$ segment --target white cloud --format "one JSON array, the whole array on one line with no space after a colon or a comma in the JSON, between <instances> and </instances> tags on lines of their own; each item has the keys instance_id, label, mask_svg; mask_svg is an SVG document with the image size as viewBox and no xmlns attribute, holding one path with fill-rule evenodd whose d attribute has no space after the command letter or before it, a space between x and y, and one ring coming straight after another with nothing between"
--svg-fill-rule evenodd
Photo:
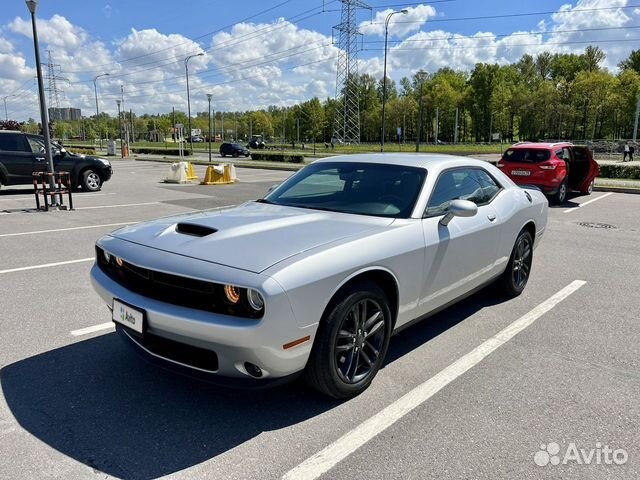
<instances>
[{"instance_id":1,"label":"white cloud","mask_svg":"<svg viewBox=\"0 0 640 480\"><path fill-rule=\"evenodd\" d=\"M434 7L430 5L419 5L415 7L409 7L406 14L398 13L391 17L389 23L389 37L403 38L410 33L418 31L427 23L428 19L436 16L436 11ZM395 11L393 9L388 9L377 12L373 20L360 23L360 31L365 35L375 35L384 37L385 29L385 22L388 15Z\"/></svg>"},{"instance_id":2,"label":"white cloud","mask_svg":"<svg viewBox=\"0 0 640 480\"><path fill-rule=\"evenodd\" d=\"M77 26L73 25L64 17L56 14L52 16L50 20L38 18L37 22L39 41L53 47L59 47L67 49L77 48L83 44L87 39L88 35L85 30ZM8 26L11 31L33 39L31 20L16 17Z\"/></svg>"}]
</instances>

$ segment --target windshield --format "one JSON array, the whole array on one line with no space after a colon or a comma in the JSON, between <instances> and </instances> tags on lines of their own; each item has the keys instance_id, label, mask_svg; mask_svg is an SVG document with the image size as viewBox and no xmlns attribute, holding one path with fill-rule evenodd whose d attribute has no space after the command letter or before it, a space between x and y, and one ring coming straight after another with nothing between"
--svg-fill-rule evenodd
<instances>
[{"instance_id":1,"label":"windshield","mask_svg":"<svg viewBox=\"0 0 640 480\"><path fill-rule=\"evenodd\" d=\"M386 217L408 218L412 212L427 173L425 169L405 166L367 163L332 162L312 164L286 181L265 198L264 202L279 205L356 214Z\"/></svg>"},{"instance_id":2,"label":"windshield","mask_svg":"<svg viewBox=\"0 0 640 480\"><path fill-rule=\"evenodd\" d=\"M502 160L506 161L523 162L539 162L546 161L550 159L550 151L546 149L531 149L520 148L516 149L508 149L504 154Z\"/></svg>"}]
</instances>

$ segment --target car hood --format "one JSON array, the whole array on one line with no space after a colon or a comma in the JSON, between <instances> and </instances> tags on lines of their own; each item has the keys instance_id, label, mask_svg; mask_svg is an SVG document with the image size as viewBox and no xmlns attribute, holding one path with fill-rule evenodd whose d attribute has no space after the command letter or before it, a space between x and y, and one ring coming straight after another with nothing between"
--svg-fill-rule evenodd
<instances>
[{"instance_id":1,"label":"car hood","mask_svg":"<svg viewBox=\"0 0 640 480\"><path fill-rule=\"evenodd\" d=\"M250 202L234 208L212 212L205 212L169 217L122 228L110 234L114 237L145 246L222 265L258 273L290 257L332 242L355 236L376 233L392 223L394 219L320 211Z\"/></svg>"}]
</instances>

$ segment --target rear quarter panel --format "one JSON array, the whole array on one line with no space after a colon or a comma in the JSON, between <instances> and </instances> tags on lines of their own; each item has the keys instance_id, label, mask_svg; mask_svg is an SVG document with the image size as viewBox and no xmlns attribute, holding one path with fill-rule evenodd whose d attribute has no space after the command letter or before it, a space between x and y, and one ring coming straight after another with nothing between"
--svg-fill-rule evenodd
<instances>
[{"instance_id":1,"label":"rear quarter panel","mask_svg":"<svg viewBox=\"0 0 640 480\"><path fill-rule=\"evenodd\" d=\"M536 235L534 247L538 244L540 238L546 229L548 209L548 201L541 191L534 189L525 189L517 187L505 189L493 203L501 223L502 233L498 251L498 262L506 266L517 237L524 226L533 221L535 227ZM527 193L532 197L531 203L527 197Z\"/></svg>"}]
</instances>

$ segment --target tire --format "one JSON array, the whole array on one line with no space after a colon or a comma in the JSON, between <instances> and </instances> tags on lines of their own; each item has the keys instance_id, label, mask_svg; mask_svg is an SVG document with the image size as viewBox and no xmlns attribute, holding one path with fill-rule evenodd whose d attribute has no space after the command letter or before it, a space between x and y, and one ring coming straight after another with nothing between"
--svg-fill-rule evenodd
<instances>
[{"instance_id":1,"label":"tire","mask_svg":"<svg viewBox=\"0 0 640 480\"><path fill-rule=\"evenodd\" d=\"M533 240L528 230L523 229L519 234L514 245L508 264L503 274L498 280L498 285L503 294L511 298L519 296L524 290L528 282L530 275L533 257Z\"/></svg>"},{"instance_id":2,"label":"tire","mask_svg":"<svg viewBox=\"0 0 640 480\"><path fill-rule=\"evenodd\" d=\"M102 185L102 179L98 173L91 169L88 169L81 173L81 179L80 183L84 191L91 192L95 192L100 190Z\"/></svg>"},{"instance_id":3,"label":"tire","mask_svg":"<svg viewBox=\"0 0 640 480\"><path fill-rule=\"evenodd\" d=\"M328 396L339 399L357 396L368 387L384 362L392 330L392 320L387 298L379 286L370 282L361 282L344 291L332 300L320 323L309 359L304 374L305 379L311 387Z\"/></svg>"},{"instance_id":4,"label":"tire","mask_svg":"<svg viewBox=\"0 0 640 480\"><path fill-rule=\"evenodd\" d=\"M560 205L566 202L568 191L568 182L566 178L565 178L559 187L557 192L551 197L552 203Z\"/></svg>"},{"instance_id":5,"label":"tire","mask_svg":"<svg viewBox=\"0 0 640 480\"><path fill-rule=\"evenodd\" d=\"M226 154L222 152L220 153L221 157L224 157L222 158L226 157Z\"/></svg>"},{"instance_id":6,"label":"tire","mask_svg":"<svg viewBox=\"0 0 640 480\"><path fill-rule=\"evenodd\" d=\"M239 156L238 152L234 152L233 156L234 158L238 158Z\"/></svg>"},{"instance_id":7,"label":"tire","mask_svg":"<svg viewBox=\"0 0 640 480\"><path fill-rule=\"evenodd\" d=\"M590 195L593 191L594 186L595 182L595 179L593 179L585 191L582 191L582 193L586 195Z\"/></svg>"},{"instance_id":8,"label":"tire","mask_svg":"<svg viewBox=\"0 0 640 480\"><path fill-rule=\"evenodd\" d=\"M250 157L250 154L245 154L246 159L247 158Z\"/></svg>"}]
</instances>

